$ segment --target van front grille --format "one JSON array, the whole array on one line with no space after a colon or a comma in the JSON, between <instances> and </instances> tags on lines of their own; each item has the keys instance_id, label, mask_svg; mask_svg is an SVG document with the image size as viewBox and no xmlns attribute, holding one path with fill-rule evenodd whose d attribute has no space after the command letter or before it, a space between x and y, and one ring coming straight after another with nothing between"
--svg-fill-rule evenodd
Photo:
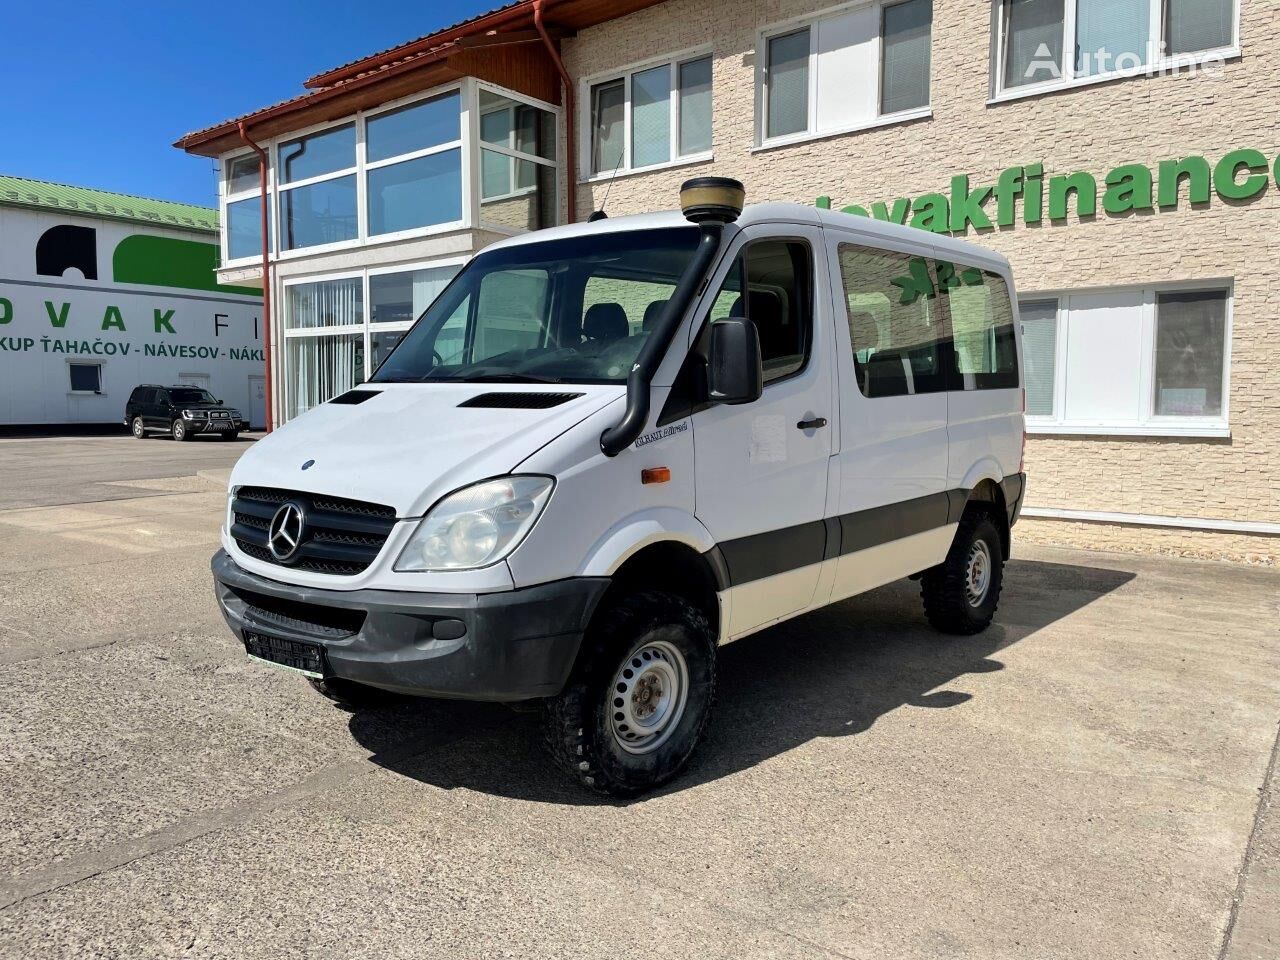
<instances>
[{"instance_id":1,"label":"van front grille","mask_svg":"<svg viewBox=\"0 0 1280 960\"><path fill-rule=\"evenodd\" d=\"M385 505L284 489L253 487L240 487L232 501L233 523L230 532L240 550L254 559L291 568L342 576L350 576L361 572L374 562L396 522L395 509ZM301 538L294 552L282 560L273 553L269 544L271 523L277 512L289 502L301 509L303 520Z\"/></svg>"}]
</instances>

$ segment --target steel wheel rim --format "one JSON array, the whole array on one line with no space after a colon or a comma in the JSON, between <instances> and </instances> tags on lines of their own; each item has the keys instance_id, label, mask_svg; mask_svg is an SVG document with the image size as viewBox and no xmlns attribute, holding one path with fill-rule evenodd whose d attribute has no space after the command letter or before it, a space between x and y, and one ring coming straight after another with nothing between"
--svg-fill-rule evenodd
<instances>
[{"instance_id":1,"label":"steel wheel rim","mask_svg":"<svg viewBox=\"0 0 1280 960\"><path fill-rule=\"evenodd\" d=\"M978 607L982 605L990 588L992 563L989 547L984 540L980 539L974 542L969 551L966 566L965 591L967 600L971 607Z\"/></svg>"},{"instance_id":2,"label":"steel wheel rim","mask_svg":"<svg viewBox=\"0 0 1280 960\"><path fill-rule=\"evenodd\" d=\"M175 423L173 432L176 439L181 439L185 434L185 427L180 421Z\"/></svg>"},{"instance_id":3,"label":"steel wheel rim","mask_svg":"<svg viewBox=\"0 0 1280 960\"><path fill-rule=\"evenodd\" d=\"M611 733L623 751L637 755L651 753L663 745L677 728L686 708L689 688L689 670L683 654L672 643L654 640L646 642L637 647L620 666L609 689L607 706Z\"/></svg>"}]
</instances>

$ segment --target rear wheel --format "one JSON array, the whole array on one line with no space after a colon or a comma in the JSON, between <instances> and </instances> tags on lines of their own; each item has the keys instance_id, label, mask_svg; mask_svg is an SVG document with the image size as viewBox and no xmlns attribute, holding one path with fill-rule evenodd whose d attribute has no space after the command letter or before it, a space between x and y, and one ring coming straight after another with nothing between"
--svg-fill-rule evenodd
<instances>
[{"instance_id":1,"label":"rear wheel","mask_svg":"<svg viewBox=\"0 0 1280 960\"><path fill-rule=\"evenodd\" d=\"M131 432L134 437L138 439L145 439L146 435L145 425L141 417L134 417L131 423Z\"/></svg>"},{"instance_id":2,"label":"rear wheel","mask_svg":"<svg viewBox=\"0 0 1280 960\"><path fill-rule=\"evenodd\" d=\"M716 683L716 642L705 616L688 602L670 594L645 591L620 598L598 612L589 629L577 664L563 692L545 705L545 734L547 746L557 764L583 785L599 793L631 797L667 782L683 770L700 739L710 714Z\"/></svg>"},{"instance_id":3,"label":"rear wheel","mask_svg":"<svg viewBox=\"0 0 1280 960\"><path fill-rule=\"evenodd\" d=\"M985 630L992 622L1001 593L1004 560L1000 534L990 514L982 510L968 510L962 518L952 545L944 562L926 572L921 579L923 601L927 618L934 627L942 632L959 635L972 635Z\"/></svg>"},{"instance_id":4,"label":"rear wheel","mask_svg":"<svg viewBox=\"0 0 1280 960\"><path fill-rule=\"evenodd\" d=\"M171 434L173 439L180 442L187 440L190 435L186 429L185 422L180 418L173 421L171 428Z\"/></svg>"}]
</instances>

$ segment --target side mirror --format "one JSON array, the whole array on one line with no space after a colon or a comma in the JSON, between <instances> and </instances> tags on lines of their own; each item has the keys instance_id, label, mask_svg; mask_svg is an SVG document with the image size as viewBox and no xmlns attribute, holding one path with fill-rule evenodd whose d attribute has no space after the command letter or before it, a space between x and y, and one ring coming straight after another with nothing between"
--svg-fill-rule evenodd
<instances>
[{"instance_id":1,"label":"side mirror","mask_svg":"<svg viewBox=\"0 0 1280 960\"><path fill-rule=\"evenodd\" d=\"M711 323L708 368L708 399L713 402L733 405L750 403L760 398L763 387L763 375L760 345L756 326L744 317L730 317Z\"/></svg>"}]
</instances>

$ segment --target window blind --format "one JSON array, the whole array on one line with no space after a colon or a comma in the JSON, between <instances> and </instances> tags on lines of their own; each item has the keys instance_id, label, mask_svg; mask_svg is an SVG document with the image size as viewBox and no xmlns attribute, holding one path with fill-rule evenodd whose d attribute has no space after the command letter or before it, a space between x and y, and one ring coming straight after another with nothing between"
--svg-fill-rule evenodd
<instances>
[{"instance_id":1,"label":"window blind","mask_svg":"<svg viewBox=\"0 0 1280 960\"><path fill-rule=\"evenodd\" d=\"M884 115L928 106L929 94L932 0L907 0L904 2L885 7L883 11L883 55L881 111Z\"/></svg>"},{"instance_id":2,"label":"window blind","mask_svg":"<svg viewBox=\"0 0 1280 960\"><path fill-rule=\"evenodd\" d=\"M1172 55L1231 46L1234 40L1234 0L1166 0L1165 13L1167 27L1166 32L1167 54Z\"/></svg>"},{"instance_id":3,"label":"window blind","mask_svg":"<svg viewBox=\"0 0 1280 960\"><path fill-rule=\"evenodd\" d=\"M1028 416L1053 417L1054 411L1058 300L1027 302L1021 305L1021 322L1023 338L1024 381L1026 392L1026 412Z\"/></svg>"},{"instance_id":4,"label":"window blind","mask_svg":"<svg viewBox=\"0 0 1280 960\"><path fill-rule=\"evenodd\" d=\"M1076 71L1078 75L1093 75L1118 69L1130 68L1147 62L1151 31L1149 0L1077 0Z\"/></svg>"},{"instance_id":5,"label":"window blind","mask_svg":"<svg viewBox=\"0 0 1280 960\"><path fill-rule=\"evenodd\" d=\"M808 125L808 106L810 29L804 29L772 38L768 42L768 137L775 137L805 131Z\"/></svg>"},{"instance_id":6,"label":"window blind","mask_svg":"<svg viewBox=\"0 0 1280 960\"><path fill-rule=\"evenodd\" d=\"M632 107L632 167L638 167L667 162L670 158L670 123L671 67L666 64L659 67L635 73L631 81Z\"/></svg>"},{"instance_id":7,"label":"window blind","mask_svg":"<svg viewBox=\"0 0 1280 960\"><path fill-rule=\"evenodd\" d=\"M1006 0L1005 13L1005 48L1004 87L1011 88L1032 83L1044 82L1060 78L1063 70L1064 0Z\"/></svg>"}]
</instances>

